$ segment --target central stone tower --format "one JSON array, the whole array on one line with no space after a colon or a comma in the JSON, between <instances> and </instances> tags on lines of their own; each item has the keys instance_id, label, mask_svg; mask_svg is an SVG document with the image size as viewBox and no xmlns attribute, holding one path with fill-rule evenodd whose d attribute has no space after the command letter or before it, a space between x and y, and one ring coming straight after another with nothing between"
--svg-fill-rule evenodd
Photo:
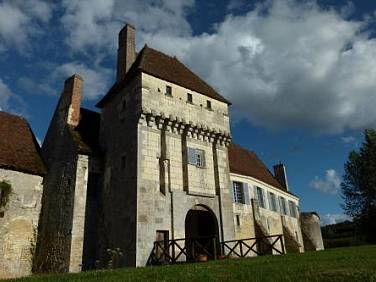
<instances>
[{"instance_id":1,"label":"central stone tower","mask_svg":"<svg viewBox=\"0 0 376 282\"><path fill-rule=\"evenodd\" d=\"M144 266L152 250L154 241L189 237L210 236L217 236L219 240L234 239L234 228L227 146L230 142L230 133L228 109L230 103L174 57L169 56L146 46L136 55L135 50L135 29L127 24L119 34L118 66L117 81L107 94L97 105L101 110L100 145L104 152L104 219L108 248L119 248L125 253L119 265L129 265Z\"/></svg>"}]
</instances>

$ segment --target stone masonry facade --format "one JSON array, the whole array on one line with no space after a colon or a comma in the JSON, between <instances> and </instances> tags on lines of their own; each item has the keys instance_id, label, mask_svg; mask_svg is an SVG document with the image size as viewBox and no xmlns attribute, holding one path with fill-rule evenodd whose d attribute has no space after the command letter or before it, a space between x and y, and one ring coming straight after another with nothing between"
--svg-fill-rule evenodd
<instances>
[{"instance_id":1,"label":"stone masonry facade","mask_svg":"<svg viewBox=\"0 0 376 282\"><path fill-rule=\"evenodd\" d=\"M0 182L4 177L13 183L16 192L5 218L0 218L0 234L7 234L0 238L0 265L13 276L29 275L32 269L36 272L77 272L96 268L130 266L144 266L148 264L156 240L168 240L206 236L215 237L217 242L282 234L286 251L303 252L308 243L317 250L323 248L321 235L317 231L318 218L300 216L299 197L289 191L285 168L282 164L276 165L274 176L255 154L232 144L228 101L176 59L146 46L136 54L134 26L126 25L119 34L117 78L113 86L97 105L101 112L96 112L80 107L84 81L77 73L67 79L41 149L41 155L47 167L46 175L36 176L0 169ZM115 259L108 254L115 250L122 253ZM304 231L301 226L304 218L307 218Z\"/></svg>"}]
</instances>

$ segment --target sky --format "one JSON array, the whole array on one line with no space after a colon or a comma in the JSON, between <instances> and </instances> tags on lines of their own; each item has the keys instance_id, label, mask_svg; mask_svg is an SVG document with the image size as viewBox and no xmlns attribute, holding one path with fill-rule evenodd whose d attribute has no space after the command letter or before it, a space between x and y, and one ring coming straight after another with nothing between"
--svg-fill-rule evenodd
<instances>
[{"instance_id":1,"label":"sky","mask_svg":"<svg viewBox=\"0 0 376 282\"><path fill-rule=\"evenodd\" d=\"M323 224L337 223L346 219L340 206L342 202L340 190L344 164L350 151L358 149L362 142L362 133L365 128L376 128L376 94L376 1L359 0L355 1L331 0L322 1L274 0L257 1L233 0L73 0L49 1L37 0L0 0L0 109L26 117L38 139L42 143L66 77L78 72L84 79L84 95L83 106L98 111L94 106L114 82L118 31L127 21L136 27L136 44L139 51L145 44L177 57L232 102L231 111L232 141L256 152L269 168L281 161L286 165L290 190L301 197L301 211L318 211Z\"/></svg>"}]
</instances>

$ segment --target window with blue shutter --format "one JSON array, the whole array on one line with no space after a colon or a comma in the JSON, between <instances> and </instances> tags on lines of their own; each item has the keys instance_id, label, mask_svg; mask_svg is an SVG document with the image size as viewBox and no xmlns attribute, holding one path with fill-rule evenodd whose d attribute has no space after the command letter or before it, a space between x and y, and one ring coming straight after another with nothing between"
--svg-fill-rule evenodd
<instances>
[{"instance_id":1,"label":"window with blue shutter","mask_svg":"<svg viewBox=\"0 0 376 282\"><path fill-rule=\"evenodd\" d=\"M188 163L192 165L194 165L201 168L205 167L205 151L203 150L192 148L188 147L188 153L187 151L188 157Z\"/></svg>"},{"instance_id":2,"label":"window with blue shutter","mask_svg":"<svg viewBox=\"0 0 376 282\"><path fill-rule=\"evenodd\" d=\"M189 148L188 146L188 163L194 165L196 165L196 150L192 148Z\"/></svg>"},{"instance_id":3,"label":"window with blue shutter","mask_svg":"<svg viewBox=\"0 0 376 282\"><path fill-rule=\"evenodd\" d=\"M269 205L269 209L273 211L277 211L277 206L276 197L274 193L270 192L268 193Z\"/></svg>"},{"instance_id":4,"label":"window with blue shutter","mask_svg":"<svg viewBox=\"0 0 376 282\"><path fill-rule=\"evenodd\" d=\"M244 197L243 186L241 182L238 182L234 181L233 184L233 188L234 202L239 203L244 203Z\"/></svg>"},{"instance_id":5,"label":"window with blue shutter","mask_svg":"<svg viewBox=\"0 0 376 282\"><path fill-rule=\"evenodd\" d=\"M260 207L265 208L265 202L263 189L260 187L256 187L257 197L259 204Z\"/></svg>"},{"instance_id":6,"label":"window with blue shutter","mask_svg":"<svg viewBox=\"0 0 376 282\"><path fill-rule=\"evenodd\" d=\"M244 200L244 204L245 204L249 205L250 203L250 199L248 185L247 183L243 183L243 190Z\"/></svg>"}]
</instances>

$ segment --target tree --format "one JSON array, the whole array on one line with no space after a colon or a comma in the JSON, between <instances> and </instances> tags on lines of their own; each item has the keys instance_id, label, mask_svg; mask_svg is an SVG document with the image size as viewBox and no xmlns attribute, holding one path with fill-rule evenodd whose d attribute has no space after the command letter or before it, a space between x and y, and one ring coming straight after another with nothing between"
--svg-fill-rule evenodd
<instances>
[{"instance_id":1,"label":"tree","mask_svg":"<svg viewBox=\"0 0 376 282\"><path fill-rule=\"evenodd\" d=\"M354 151L350 152L348 160L345 165L345 173L341 184L342 196L344 200L343 208L346 214L352 217L360 226L367 240L372 243L376 243L376 130L367 129L364 133L364 137L365 139L359 151Z\"/></svg>"}]
</instances>

